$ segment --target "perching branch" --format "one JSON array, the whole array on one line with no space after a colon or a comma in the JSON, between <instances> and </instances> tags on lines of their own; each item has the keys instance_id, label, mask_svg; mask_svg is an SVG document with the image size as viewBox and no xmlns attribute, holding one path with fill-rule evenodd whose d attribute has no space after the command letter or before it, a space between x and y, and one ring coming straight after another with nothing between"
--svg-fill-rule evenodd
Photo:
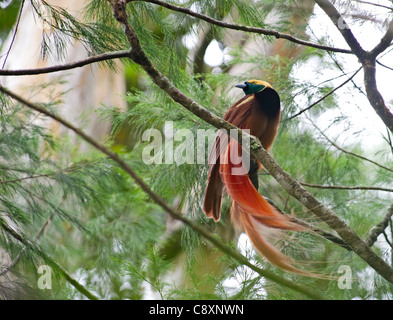
<instances>
[{"instance_id":1,"label":"perching branch","mask_svg":"<svg viewBox=\"0 0 393 320\"><path fill-rule=\"evenodd\" d=\"M305 189L276 163L255 137L250 136L252 155L263 164L263 165L290 195L294 197L337 232L342 239L352 248L354 252L372 267L389 282L393 283L393 269L364 243L354 231L342 220L338 217L334 211L324 205ZM115 18L124 26L125 33L132 48L131 53L132 60L143 67L154 83L167 93L172 99L208 123L218 128L227 129L234 129L241 130L221 119L185 95L171 83L169 79L159 72L154 66L141 47L138 37L128 20L126 9L126 0L109 0L112 6Z\"/></svg>"},{"instance_id":2,"label":"perching branch","mask_svg":"<svg viewBox=\"0 0 393 320\"><path fill-rule=\"evenodd\" d=\"M242 264L247 266L262 276L284 286L299 292L313 299L325 299L321 295L306 287L304 287L295 282L282 278L271 272L262 269L249 262L247 258L237 251L226 245L216 237L197 224L183 216L181 213L167 205L165 201L151 190L145 183L123 159L116 153L107 148L64 119L41 106L30 102L6 89L0 85L0 91L6 94L20 103L31 109L41 113L55 120L71 130L81 138L98 150L106 155L120 166L139 186L142 190L152 198L154 202L158 205L173 218L182 222L194 230L224 253L230 256Z\"/></svg>"},{"instance_id":3,"label":"perching branch","mask_svg":"<svg viewBox=\"0 0 393 320\"><path fill-rule=\"evenodd\" d=\"M129 57L129 50L121 50L123 51L111 52L102 54L90 57L76 62L59 65L48 67L32 69L10 70L0 70L0 75L7 76L18 76L33 75L50 73L72 69L85 66L86 65L98 62L120 58L124 58Z\"/></svg>"},{"instance_id":4,"label":"perching branch","mask_svg":"<svg viewBox=\"0 0 393 320\"><path fill-rule=\"evenodd\" d=\"M205 15L198 13L187 8L182 7L166 2L159 0L127 0L126 3L137 1L142 1L156 4L158 5L174 11L183 13L191 16L205 21L211 24L221 27L234 30L247 32L259 34L268 36L272 36L278 39L285 39L294 43L323 50L340 53L351 54L351 50L322 45L299 39L291 35L273 30L234 24L221 21Z\"/></svg>"}]
</instances>

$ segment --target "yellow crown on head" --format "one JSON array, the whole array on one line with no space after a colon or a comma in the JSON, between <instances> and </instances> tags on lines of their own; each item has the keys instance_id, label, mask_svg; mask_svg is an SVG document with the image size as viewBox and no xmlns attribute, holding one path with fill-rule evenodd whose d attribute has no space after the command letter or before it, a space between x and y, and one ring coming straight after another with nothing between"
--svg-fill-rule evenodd
<instances>
[{"instance_id":1,"label":"yellow crown on head","mask_svg":"<svg viewBox=\"0 0 393 320\"><path fill-rule=\"evenodd\" d=\"M246 81L251 84L262 85L265 87L273 88L272 87L270 83L269 85L269 83L265 81L252 79L253 80Z\"/></svg>"},{"instance_id":2,"label":"yellow crown on head","mask_svg":"<svg viewBox=\"0 0 393 320\"><path fill-rule=\"evenodd\" d=\"M271 85L267 82L265 81L252 79L241 84L236 85L235 87L243 89L246 95L251 94L257 93L262 91L266 89L267 88L273 89Z\"/></svg>"}]
</instances>

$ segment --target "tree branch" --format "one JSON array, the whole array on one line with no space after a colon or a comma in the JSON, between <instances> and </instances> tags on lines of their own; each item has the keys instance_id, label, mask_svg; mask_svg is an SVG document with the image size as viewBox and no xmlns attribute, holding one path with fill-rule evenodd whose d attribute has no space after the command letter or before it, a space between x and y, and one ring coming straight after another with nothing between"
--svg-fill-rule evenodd
<instances>
[{"instance_id":1,"label":"tree branch","mask_svg":"<svg viewBox=\"0 0 393 320\"><path fill-rule=\"evenodd\" d=\"M385 239L385 240L391 248L392 250L393 248L393 244L391 240L389 238L386 232L387 231L383 231L382 233Z\"/></svg>"},{"instance_id":2,"label":"tree branch","mask_svg":"<svg viewBox=\"0 0 393 320\"><path fill-rule=\"evenodd\" d=\"M378 60L376 60L376 63L382 66L383 67L393 71L393 68L386 65L382 63Z\"/></svg>"},{"instance_id":3,"label":"tree branch","mask_svg":"<svg viewBox=\"0 0 393 320\"><path fill-rule=\"evenodd\" d=\"M3 70L5 66L5 65L12 47L15 40L16 34L19 26L22 13L25 1L26 0L22 0L18 15L17 21L16 23L14 32L12 37L11 42L6 54L2 67Z\"/></svg>"},{"instance_id":4,"label":"tree branch","mask_svg":"<svg viewBox=\"0 0 393 320\"><path fill-rule=\"evenodd\" d=\"M357 254L389 282L393 283L393 269L364 243L354 231L342 220L338 217L334 211L324 205L305 189L276 163L270 155L262 146L259 140L252 136L249 136L251 153L261 163L289 194L299 200L305 207L309 209L323 221L336 231L340 236L353 250ZM167 93L172 99L208 123L218 128L225 129L236 129L242 135L248 135L228 122L222 120L218 117L185 95L172 84L169 79L159 72L152 64L140 45L138 37L129 22L126 12L126 0L108 0L112 6L115 18L123 24L126 36L132 48L131 55L132 60L142 66L154 83Z\"/></svg>"},{"instance_id":5,"label":"tree branch","mask_svg":"<svg viewBox=\"0 0 393 320\"><path fill-rule=\"evenodd\" d=\"M393 204L388 210L388 211L383 220L371 229L368 236L365 240L366 244L371 247L376 241L379 235L382 234L389 224L389 222L393 215Z\"/></svg>"},{"instance_id":6,"label":"tree branch","mask_svg":"<svg viewBox=\"0 0 393 320\"><path fill-rule=\"evenodd\" d=\"M33 172L29 175L24 177L8 180L0 180L0 184L3 184L14 183L26 180L41 178L51 178L56 175L61 173L65 173L65 174L73 172L83 168L84 167L88 165L90 165L90 163L86 163L88 164L79 165L75 166L75 165L70 166L66 168L51 172L47 173L37 174L35 176ZM27 171L21 170L18 171L25 173Z\"/></svg>"},{"instance_id":7,"label":"tree branch","mask_svg":"<svg viewBox=\"0 0 393 320\"><path fill-rule=\"evenodd\" d=\"M373 190L378 191L393 192L393 189L389 188L380 187L368 186L345 186L325 185L320 185L302 182L300 183L304 186L315 188L326 189L349 190Z\"/></svg>"},{"instance_id":8,"label":"tree branch","mask_svg":"<svg viewBox=\"0 0 393 320\"><path fill-rule=\"evenodd\" d=\"M344 19L334 6L327 0L314 0L325 12L341 33L344 38L354 54L359 57L363 57L365 52L358 42Z\"/></svg>"},{"instance_id":9,"label":"tree branch","mask_svg":"<svg viewBox=\"0 0 393 320\"><path fill-rule=\"evenodd\" d=\"M378 90L376 80L376 69L375 60L369 60L363 65L364 71L364 80L367 96L370 103L383 122L388 127L391 132L393 132L393 115L389 109L388 109L382 96Z\"/></svg>"},{"instance_id":10,"label":"tree branch","mask_svg":"<svg viewBox=\"0 0 393 320\"><path fill-rule=\"evenodd\" d=\"M90 57L76 62L59 65L48 67L33 69L9 70L0 70L0 75L7 76L18 76L33 75L50 73L72 69L85 66L86 65L98 62L120 58L124 58L129 57L130 51L128 50L121 50L123 51L111 52L102 54Z\"/></svg>"},{"instance_id":11,"label":"tree branch","mask_svg":"<svg viewBox=\"0 0 393 320\"><path fill-rule=\"evenodd\" d=\"M393 19L390 23L388 28L385 34L382 38L379 44L378 44L374 47L370 53L375 58L382 52L387 49L390 44L392 43L393 37Z\"/></svg>"},{"instance_id":12,"label":"tree branch","mask_svg":"<svg viewBox=\"0 0 393 320\"><path fill-rule=\"evenodd\" d=\"M187 8L182 7L174 5L170 3L159 0L126 0L127 3L136 1L140 1L152 3L166 8L174 11L183 13L221 27L234 30L260 34L268 36L272 36L278 39L285 39L294 43L306 46L333 52L343 53L348 54L352 54L351 50L338 48L322 45L299 39L291 35L273 30L260 28L241 25L234 24L221 21L199 13L193 11Z\"/></svg>"},{"instance_id":13,"label":"tree branch","mask_svg":"<svg viewBox=\"0 0 393 320\"><path fill-rule=\"evenodd\" d=\"M360 45L350 29L344 19L337 10L330 2L329 0L314 0L325 12L341 33L349 46L362 64L364 71L364 81L367 97L371 105L390 131L393 132L393 115L387 107L384 100L377 87L376 80L376 56L388 47L393 38L393 21L391 22L387 31L379 44L370 52L364 50Z\"/></svg>"},{"instance_id":14,"label":"tree branch","mask_svg":"<svg viewBox=\"0 0 393 320\"><path fill-rule=\"evenodd\" d=\"M237 251L226 245L215 236L197 224L183 216L181 213L167 205L165 201L151 190L145 183L123 159L116 153L107 148L64 119L41 106L30 102L6 89L0 85L0 91L6 94L27 107L43 114L57 121L72 131L85 141L117 163L139 186L142 190L152 198L154 202L158 205L173 218L182 222L191 228L223 252L236 260L240 263L247 266L262 276L275 282L306 295L313 299L324 299L321 295L306 287L304 287L295 282L282 278L271 272L262 269L249 262L247 258Z\"/></svg>"}]
</instances>

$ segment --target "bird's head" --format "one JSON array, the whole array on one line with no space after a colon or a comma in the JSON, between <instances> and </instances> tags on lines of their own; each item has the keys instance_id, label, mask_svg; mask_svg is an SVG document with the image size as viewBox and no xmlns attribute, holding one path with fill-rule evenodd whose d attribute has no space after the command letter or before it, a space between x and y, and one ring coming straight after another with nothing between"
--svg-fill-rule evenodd
<instances>
[{"instance_id":1,"label":"bird's head","mask_svg":"<svg viewBox=\"0 0 393 320\"><path fill-rule=\"evenodd\" d=\"M259 80L251 80L244 82L245 83L235 85L235 87L243 89L243 90L246 95L255 93L260 92L267 88L271 88L272 90L272 86L267 82Z\"/></svg>"}]
</instances>

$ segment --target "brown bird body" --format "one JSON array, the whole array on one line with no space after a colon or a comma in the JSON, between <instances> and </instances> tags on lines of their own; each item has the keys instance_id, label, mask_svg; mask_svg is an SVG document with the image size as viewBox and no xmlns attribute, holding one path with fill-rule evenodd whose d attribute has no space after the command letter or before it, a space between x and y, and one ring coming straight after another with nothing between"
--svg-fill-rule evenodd
<instances>
[{"instance_id":1,"label":"brown bird body","mask_svg":"<svg viewBox=\"0 0 393 320\"><path fill-rule=\"evenodd\" d=\"M237 166L231 159L231 151L241 155L241 146L234 139L230 139L229 143L222 145L223 136L220 132L216 137L210 153L208 178L203 207L205 214L210 218L219 221L223 194L228 193L232 200L231 217L235 226L246 232L249 238L258 252L272 263L280 268L300 274L311 275L310 273L298 269L293 266L290 258L286 256L265 240L260 230L260 225L277 229L300 231L305 229L296 224L286 215L281 214L278 210L267 202L258 192L258 179L256 174L259 166L256 161L251 159L250 171L243 174L233 174L233 169ZM280 99L278 93L266 82L258 80L251 80L235 87L242 88L246 95L232 106L224 116L224 120L228 121L241 129L249 129L251 134L259 139L266 150L270 149L277 134L280 118Z\"/></svg>"},{"instance_id":2,"label":"brown bird body","mask_svg":"<svg viewBox=\"0 0 393 320\"><path fill-rule=\"evenodd\" d=\"M227 112L224 116L224 120L229 122L241 129L249 129L251 135L256 136L266 150L270 149L277 134L278 127L280 120L280 98L276 91L267 82L259 81L266 87L262 91L255 93L248 94L235 103ZM220 158L223 150L220 150L220 136L217 136L215 143L212 147L210 157L213 155L216 159L209 159L210 166L209 170L208 183L205 195L203 208L208 217L218 221L220 217L221 204L224 187L222 180L219 173L220 163Z\"/></svg>"}]
</instances>

